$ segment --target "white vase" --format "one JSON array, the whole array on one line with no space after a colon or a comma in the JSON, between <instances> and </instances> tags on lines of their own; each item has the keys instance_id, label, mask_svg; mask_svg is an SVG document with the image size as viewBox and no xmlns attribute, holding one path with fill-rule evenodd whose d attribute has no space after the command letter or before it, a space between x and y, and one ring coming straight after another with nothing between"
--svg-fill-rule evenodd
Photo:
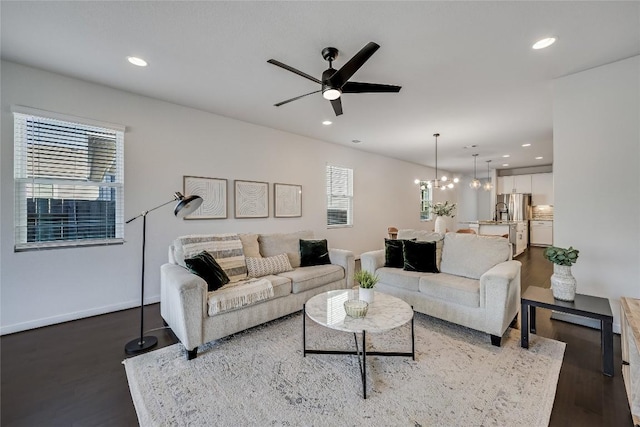
<instances>
[{"instance_id":1,"label":"white vase","mask_svg":"<svg viewBox=\"0 0 640 427\"><path fill-rule=\"evenodd\" d=\"M436 216L434 227L434 231L440 234L444 235L446 232L446 221L443 216Z\"/></svg>"},{"instance_id":2,"label":"white vase","mask_svg":"<svg viewBox=\"0 0 640 427\"><path fill-rule=\"evenodd\" d=\"M554 273L551 277L551 286L554 298L563 301L574 301L575 298L577 281L571 273L571 266L567 266L554 264Z\"/></svg>"},{"instance_id":3,"label":"white vase","mask_svg":"<svg viewBox=\"0 0 640 427\"><path fill-rule=\"evenodd\" d=\"M368 303L372 303L374 300L374 289L372 288L361 288L360 286L359 291L359 299L364 301Z\"/></svg>"}]
</instances>

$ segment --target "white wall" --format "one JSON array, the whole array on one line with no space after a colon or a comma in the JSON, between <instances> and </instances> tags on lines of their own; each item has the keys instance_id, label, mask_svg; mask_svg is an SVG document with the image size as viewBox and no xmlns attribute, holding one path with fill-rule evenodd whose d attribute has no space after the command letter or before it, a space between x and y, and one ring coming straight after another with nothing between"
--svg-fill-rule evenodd
<instances>
[{"instance_id":1,"label":"white wall","mask_svg":"<svg viewBox=\"0 0 640 427\"><path fill-rule=\"evenodd\" d=\"M139 305L141 222L137 221L125 226L126 244L115 246L49 250L15 253L13 249L13 131L11 105L19 105L102 121L125 125L125 219L171 199L174 191L182 191L183 174L229 179L229 218L224 220L183 221L173 217L171 205L153 212L147 217L147 249L146 302L159 301L159 267L166 259L167 247L174 238L182 234L234 232L282 232L311 229L317 237L328 238L330 247L349 249L357 253L381 248L388 227L433 229L433 223L419 222L419 191L413 179L433 176L433 170L418 165L367 153L346 147L266 128L12 63L1 62L1 124L0 177L0 251L1 333L8 333ZM354 168L354 227L328 230L326 226L325 166L329 163ZM232 185L234 179L270 182L270 218L234 220ZM303 216L299 218L273 218L273 182L303 185ZM448 195L455 203L455 191Z\"/></svg>"},{"instance_id":2,"label":"white wall","mask_svg":"<svg viewBox=\"0 0 640 427\"><path fill-rule=\"evenodd\" d=\"M554 126L554 245L562 247L573 246L580 250L579 259L572 269L578 283L578 293L609 298L615 316L614 323L619 331L619 297L624 296L640 298L640 56L631 58L558 79L555 83L553 122Z\"/></svg>"}]
</instances>

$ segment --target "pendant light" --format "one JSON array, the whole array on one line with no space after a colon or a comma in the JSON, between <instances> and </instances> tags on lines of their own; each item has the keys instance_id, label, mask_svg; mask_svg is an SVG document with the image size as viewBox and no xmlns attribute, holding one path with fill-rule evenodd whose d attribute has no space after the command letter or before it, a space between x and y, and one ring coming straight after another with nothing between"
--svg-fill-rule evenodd
<instances>
[{"instance_id":1,"label":"pendant light","mask_svg":"<svg viewBox=\"0 0 640 427\"><path fill-rule=\"evenodd\" d=\"M440 135L439 133L432 134L435 138L435 179L428 182L427 185L430 188L439 188L443 190L455 188L453 182L450 182L447 184L448 179L445 175L438 179L438 167L437 140ZM455 178L454 182L456 182Z\"/></svg>"},{"instance_id":2,"label":"pendant light","mask_svg":"<svg viewBox=\"0 0 640 427\"><path fill-rule=\"evenodd\" d=\"M490 164L491 160L487 160L487 169L488 173L487 178L487 182L483 185L483 189L486 191L491 191L493 187L491 180L490 168Z\"/></svg>"},{"instance_id":3,"label":"pendant light","mask_svg":"<svg viewBox=\"0 0 640 427\"><path fill-rule=\"evenodd\" d=\"M477 190L481 187L481 183L477 178L476 174L477 170L477 158L478 154L473 154L474 160L474 178L469 185L471 189Z\"/></svg>"}]
</instances>

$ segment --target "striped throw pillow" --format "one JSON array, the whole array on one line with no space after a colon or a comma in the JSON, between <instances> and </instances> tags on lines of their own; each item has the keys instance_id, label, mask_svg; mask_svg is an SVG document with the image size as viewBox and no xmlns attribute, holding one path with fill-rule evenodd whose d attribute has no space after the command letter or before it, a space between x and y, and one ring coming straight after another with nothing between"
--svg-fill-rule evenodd
<instances>
[{"instance_id":1,"label":"striped throw pillow","mask_svg":"<svg viewBox=\"0 0 640 427\"><path fill-rule=\"evenodd\" d=\"M247 269L241 240L237 234L218 234L216 235L194 235L182 237L176 240L176 248L182 255L184 259L190 258L203 251L209 252L227 275L232 283L246 279L247 275Z\"/></svg>"},{"instance_id":2,"label":"striped throw pillow","mask_svg":"<svg viewBox=\"0 0 640 427\"><path fill-rule=\"evenodd\" d=\"M249 277L257 278L289 271L293 270L288 257L286 253L285 253L269 257L246 257L246 263Z\"/></svg>"}]
</instances>

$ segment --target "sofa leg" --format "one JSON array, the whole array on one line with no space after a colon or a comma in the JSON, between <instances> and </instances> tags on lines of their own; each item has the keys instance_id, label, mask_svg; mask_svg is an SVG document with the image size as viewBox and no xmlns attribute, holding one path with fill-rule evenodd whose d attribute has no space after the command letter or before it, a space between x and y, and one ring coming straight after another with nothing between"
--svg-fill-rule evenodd
<instances>
[{"instance_id":1,"label":"sofa leg","mask_svg":"<svg viewBox=\"0 0 640 427\"><path fill-rule=\"evenodd\" d=\"M187 350L187 360L191 360L196 358L197 356L197 347L196 347L192 350Z\"/></svg>"},{"instance_id":2,"label":"sofa leg","mask_svg":"<svg viewBox=\"0 0 640 427\"><path fill-rule=\"evenodd\" d=\"M501 341L502 337L501 336L491 335L490 334L491 340L491 342L493 346L500 347L501 345Z\"/></svg>"}]
</instances>

